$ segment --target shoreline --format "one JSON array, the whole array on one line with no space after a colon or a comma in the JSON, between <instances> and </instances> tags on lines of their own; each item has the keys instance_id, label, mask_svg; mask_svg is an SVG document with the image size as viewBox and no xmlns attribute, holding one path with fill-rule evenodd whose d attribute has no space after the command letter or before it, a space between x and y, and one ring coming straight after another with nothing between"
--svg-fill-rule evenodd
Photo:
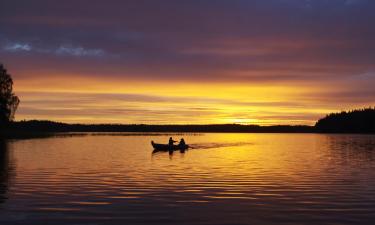
<instances>
[{"instance_id":1,"label":"shoreline","mask_svg":"<svg viewBox=\"0 0 375 225\"><path fill-rule=\"evenodd\" d=\"M115 132L103 131L39 131L35 132L25 131L0 131L0 140L18 140L33 139L44 138L59 137L63 138L67 137L88 136L99 136L103 135L114 136L162 136L187 135L196 136L206 134L269 134L305 134L340 135L375 135L375 133L333 133L313 132L315 131L309 132L253 132L224 132L226 131L221 132L217 131L218 132L189 132L185 131L173 132L169 131L147 132L139 132L129 131L125 132L119 131Z\"/></svg>"}]
</instances>

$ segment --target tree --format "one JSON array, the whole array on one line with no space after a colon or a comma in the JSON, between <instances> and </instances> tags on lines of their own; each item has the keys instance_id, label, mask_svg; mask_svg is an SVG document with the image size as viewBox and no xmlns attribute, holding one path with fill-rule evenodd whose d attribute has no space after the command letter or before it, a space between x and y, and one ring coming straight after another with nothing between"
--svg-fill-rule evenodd
<instances>
[{"instance_id":1,"label":"tree","mask_svg":"<svg viewBox=\"0 0 375 225\"><path fill-rule=\"evenodd\" d=\"M315 126L318 132L331 133L375 133L375 108L367 108L349 111L342 111L344 112L330 114L323 118L318 121Z\"/></svg>"},{"instance_id":2,"label":"tree","mask_svg":"<svg viewBox=\"0 0 375 225\"><path fill-rule=\"evenodd\" d=\"M19 99L13 92L13 81L11 77L7 72L7 71L1 63L0 66L0 125L3 125L8 123L14 119L14 116L17 108L19 104Z\"/></svg>"}]
</instances>

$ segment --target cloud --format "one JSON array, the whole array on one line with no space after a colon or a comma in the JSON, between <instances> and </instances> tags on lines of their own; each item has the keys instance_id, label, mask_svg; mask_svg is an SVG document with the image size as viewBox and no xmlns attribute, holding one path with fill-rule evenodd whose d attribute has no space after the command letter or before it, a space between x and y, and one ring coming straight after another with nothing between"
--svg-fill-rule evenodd
<instances>
[{"instance_id":1,"label":"cloud","mask_svg":"<svg viewBox=\"0 0 375 225\"><path fill-rule=\"evenodd\" d=\"M346 0L345 3L345 5L349 5L347 6L353 5L357 5L363 3L367 2L365 1L367 0Z\"/></svg>"},{"instance_id":2,"label":"cloud","mask_svg":"<svg viewBox=\"0 0 375 225\"><path fill-rule=\"evenodd\" d=\"M73 84L77 82L81 89L86 89L87 83L81 83L77 80L90 80L103 87L102 81L110 80L124 86L130 81L137 81L139 86L145 85L151 93L156 89L148 82L157 82L166 84L167 89L178 83L192 83L198 86L205 83L225 84L229 86L239 83L250 86L268 87L268 85L282 85L300 90L307 86L322 92L321 96L315 92L297 99L302 106L311 105L323 111L339 106L339 101L344 101L347 107L358 103L369 104L375 96L375 92L367 91L375 85L374 75L358 76L375 70L375 1L365 0L250 0L191 0L187 1L173 0L150 1L146 0L109 0L104 4L102 0L75 0L73 4L56 0L42 0L24 1L2 0L1 20L0 57L15 77L16 85L24 81L23 89L32 88L32 84L50 81L59 76ZM112 99L124 98L128 102L151 104L150 97L132 96L101 96L97 99ZM267 104L249 102L227 103L236 108L247 110L251 107L267 108ZM292 109L301 108L291 101L266 102L276 106ZM176 99L176 101L189 102L191 109L202 108L202 104L186 99ZM278 94L271 88L261 96L274 97ZM171 104L163 98L154 100L166 103L161 108ZM234 102L238 96L228 96ZM49 90L61 85L54 83ZM250 93L242 93L250 98ZM220 101L214 104L227 104ZM280 114L278 118L287 118Z\"/></svg>"},{"instance_id":3,"label":"cloud","mask_svg":"<svg viewBox=\"0 0 375 225\"><path fill-rule=\"evenodd\" d=\"M12 43L7 43L7 44L3 46L3 51L14 53L21 52L32 52L42 54L53 54L59 56L63 56L86 57L97 57L108 56L105 51L101 49L91 48L84 48L80 46L66 45L61 45L58 47L35 46L31 45L33 44L26 43L22 43L14 42Z\"/></svg>"},{"instance_id":4,"label":"cloud","mask_svg":"<svg viewBox=\"0 0 375 225\"><path fill-rule=\"evenodd\" d=\"M14 43L6 45L2 48L6 51L15 52L25 51L28 52L32 50L32 46L26 43Z\"/></svg>"},{"instance_id":5,"label":"cloud","mask_svg":"<svg viewBox=\"0 0 375 225\"><path fill-rule=\"evenodd\" d=\"M23 118L53 119L67 122L84 121L89 121L95 119L95 123L112 122L123 122L126 116L126 123L161 123L165 124L172 123L229 123L239 121L254 121L258 118L263 120L263 123L274 123L275 118L290 118L291 111L282 111L286 107L303 110L304 107L286 102L251 102L247 100L239 99L236 100L217 97L199 96L199 97L170 96L139 94L84 93L63 92L20 92L18 93L23 100L20 106L18 116ZM289 120L288 122L297 123L302 121L306 123L313 121L318 114L310 113L311 114L297 116L294 121ZM262 116L251 113L255 109L251 107L264 107ZM276 110L272 108L266 108L271 105L281 107ZM237 110L238 107L246 108L246 110Z\"/></svg>"},{"instance_id":6,"label":"cloud","mask_svg":"<svg viewBox=\"0 0 375 225\"><path fill-rule=\"evenodd\" d=\"M104 56L105 54L105 52L103 50L99 49L86 49L82 47L75 47L67 45L62 45L64 46L60 46L57 50L56 48L55 53L58 55L68 55L80 57L83 56L88 56L97 57Z\"/></svg>"}]
</instances>

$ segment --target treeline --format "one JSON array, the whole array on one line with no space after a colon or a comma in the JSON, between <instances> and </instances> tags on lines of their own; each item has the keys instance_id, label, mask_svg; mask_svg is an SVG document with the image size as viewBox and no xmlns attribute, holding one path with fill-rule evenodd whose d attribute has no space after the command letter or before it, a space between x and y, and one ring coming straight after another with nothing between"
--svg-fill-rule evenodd
<instances>
[{"instance_id":1,"label":"treeline","mask_svg":"<svg viewBox=\"0 0 375 225\"><path fill-rule=\"evenodd\" d=\"M286 125L272 126L245 125L235 124L209 125L153 125L135 124L131 125L113 124L71 124L48 121L40 121L36 120L26 121L11 122L5 126L0 127L0 137L24 136L27 137L34 134L39 135L43 133L70 132L158 132L185 132L198 133L202 132L213 133L316 133L375 133L375 108L366 108L364 109L330 114L320 120L313 126L290 126Z\"/></svg>"},{"instance_id":2,"label":"treeline","mask_svg":"<svg viewBox=\"0 0 375 225\"><path fill-rule=\"evenodd\" d=\"M339 113L332 113L321 119L316 123L315 128L317 132L330 133L375 133L375 108L364 108L366 109L353 110L348 112L344 111Z\"/></svg>"},{"instance_id":3,"label":"treeline","mask_svg":"<svg viewBox=\"0 0 375 225\"><path fill-rule=\"evenodd\" d=\"M214 125L150 125L136 124L132 125L110 124L69 124L50 121L41 121L34 120L30 121L11 122L6 129L9 132L25 131L46 132L212 132L245 133L249 132L260 133L266 133L270 132L277 133L302 133L313 132L313 127L309 126L286 126L282 125L278 126L269 126L247 125L232 124Z\"/></svg>"}]
</instances>

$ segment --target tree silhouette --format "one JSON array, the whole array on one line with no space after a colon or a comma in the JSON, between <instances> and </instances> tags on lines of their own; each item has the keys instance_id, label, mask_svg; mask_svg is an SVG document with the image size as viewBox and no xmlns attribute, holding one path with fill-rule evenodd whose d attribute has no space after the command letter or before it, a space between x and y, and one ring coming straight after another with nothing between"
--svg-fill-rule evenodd
<instances>
[{"instance_id":1,"label":"tree silhouette","mask_svg":"<svg viewBox=\"0 0 375 225\"><path fill-rule=\"evenodd\" d=\"M344 111L339 113L334 113L330 114L323 118L318 121L315 126L318 132L333 133L375 133L375 108L367 108L349 111L348 112Z\"/></svg>"},{"instance_id":2,"label":"tree silhouette","mask_svg":"<svg viewBox=\"0 0 375 225\"><path fill-rule=\"evenodd\" d=\"M3 125L8 123L14 119L14 116L17 108L19 104L19 99L13 92L13 81L11 77L7 72L7 71L1 63L0 66L0 125Z\"/></svg>"}]
</instances>

